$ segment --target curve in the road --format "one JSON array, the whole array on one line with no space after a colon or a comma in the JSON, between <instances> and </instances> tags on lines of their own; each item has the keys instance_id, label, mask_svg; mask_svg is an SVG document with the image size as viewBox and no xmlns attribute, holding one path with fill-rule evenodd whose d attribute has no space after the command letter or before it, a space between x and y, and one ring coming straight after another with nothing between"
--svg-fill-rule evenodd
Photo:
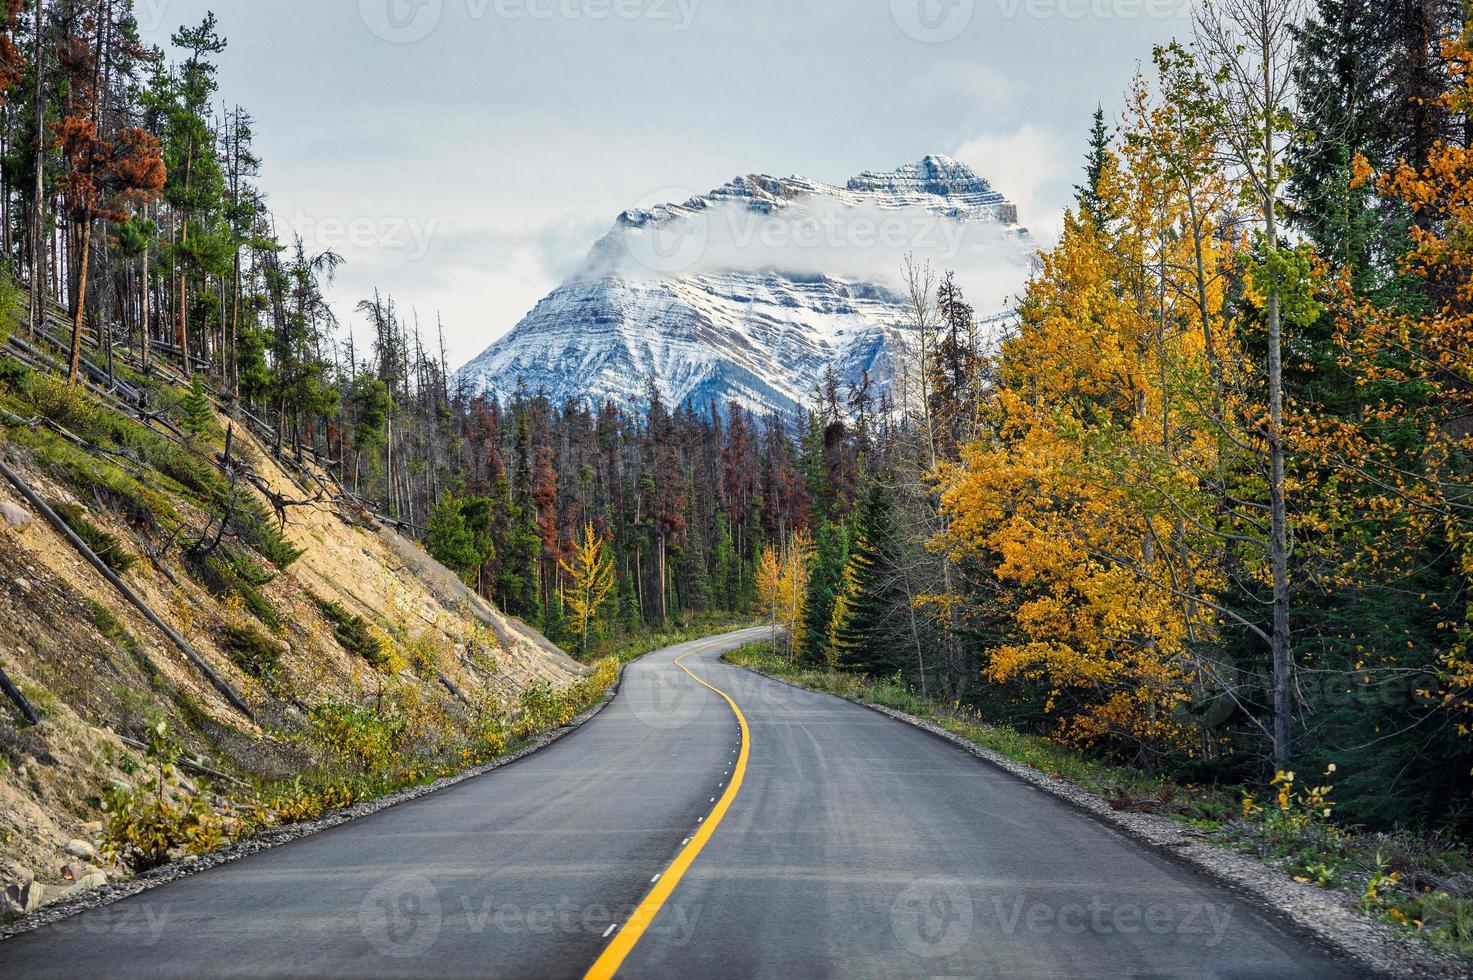
<instances>
[{"instance_id":1,"label":"curve in the road","mask_svg":"<svg viewBox=\"0 0 1473 980\"><path fill-rule=\"evenodd\" d=\"M723 698L735 716L740 730L740 743L734 767L722 775L729 775L729 781L715 806L667 869L657 877L654 886L586 975L586 980L607 980L613 978L672 894L695 859L705 847L739 793L745 776L750 749L750 731L746 718L737 704L729 694L698 676L684 664L687 654L674 660L675 664L699 684Z\"/></svg>"}]
</instances>

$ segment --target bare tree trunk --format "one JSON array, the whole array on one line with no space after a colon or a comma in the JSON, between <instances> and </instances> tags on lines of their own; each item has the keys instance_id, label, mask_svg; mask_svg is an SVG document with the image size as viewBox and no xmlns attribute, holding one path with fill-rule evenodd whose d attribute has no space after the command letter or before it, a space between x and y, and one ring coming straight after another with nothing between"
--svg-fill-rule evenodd
<instances>
[{"instance_id":1,"label":"bare tree trunk","mask_svg":"<svg viewBox=\"0 0 1473 980\"><path fill-rule=\"evenodd\" d=\"M1272 644L1274 703L1274 756L1276 764L1282 765L1292 757L1292 672L1290 618L1291 589L1288 563L1289 555L1285 468L1281 301L1277 282L1268 289L1267 304L1268 360L1270 409L1269 432L1270 462L1270 554L1272 570L1273 614ZM1264 199L1267 247L1275 250L1278 246L1276 199L1275 128L1271 120L1265 128L1265 183L1269 189ZM1273 105L1272 59L1265 50L1263 69L1265 105ZM1264 37L1268 36L1268 8L1264 4L1262 26Z\"/></svg>"},{"instance_id":2,"label":"bare tree trunk","mask_svg":"<svg viewBox=\"0 0 1473 980\"><path fill-rule=\"evenodd\" d=\"M1266 251L1279 248L1277 200L1282 173L1277 161L1292 133L1283 128L1282 119L1293 116L1295 91L1292 74L1305 0L1222 0L1196 16L1197 41L1216 71L1216 85L1227 118L1223 133L1262 211ZM1265 305L1269 415L1266 435L1270 524L1265 547L1270 563L1272 598L1272 627L1268 635L1272 664L1272 751L1276 765L1283 766L1293 755L1293 667L1291 637L1290 535L1286 478L1285 411L1283 372L1283 315L1280 283L1269 281Z\"/></svg>"},{"instance_id":3,"label":"bare tree trunk","mask_svg":"<svg viewBox=\"0 0 1473 980\"><path fill-rule=\"evenodd\" d=\"M37 2L35 14L35 40L33 60L35 72L34 107L35 120L33 162L35 174L31 243L32 248L30 332L33 338L43 325L46 275L45 262L45 243L42 235L45 213L44 84L44 3Z\"/></svg>"},{"instance_id":4,"label":"bare tree trunk","mask_svg":"<svg viewBox=\"0 0 1473 980\"><path fill-rule=\"evenodd\" d=\"M141 308L140 320L142 367L146 373L149 367L151 330L149 302L150 296L149 267L149 243L145 241L142 257Z\"/></svg>"},{"instance_id":5,"label":"bare tree trunk","mask_svg":"<svg viewBox=\"0 0 1473 980\"><path fill-rule=\"evenodd\" d=\"M78 382L81 356L82 336L86 307L86 299L90 262L90 251L93 234L94 219L89 215L84 218L84 225L78 277L76 305L71 342L71 354L68 380L73 386Z\"/></svg>"}]
</instances>

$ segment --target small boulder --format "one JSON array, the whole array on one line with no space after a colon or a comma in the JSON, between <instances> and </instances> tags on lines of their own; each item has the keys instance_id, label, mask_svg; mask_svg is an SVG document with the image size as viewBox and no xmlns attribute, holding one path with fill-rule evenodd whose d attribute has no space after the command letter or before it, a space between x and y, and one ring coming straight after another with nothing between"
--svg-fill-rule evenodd
<instances>
[{"instance_id":1,"label":"small boulder","mask_svg":"<svg viewBox=\"0 0 1473 980\"><path fill-rule=\"evenodd\" d=\"M88 841L80 839L74 839L67 842L62 849L66 854L90 862L96 860L97 856L96 848Z\"/></svg>"},{"instance_id":2,"label":"small boulder","mask_svg":"<svg viewBox=\"0 0 1473 980\"><path fill-rule=\"evenodd\" d=\"M0 501L0 519L9 526L21 529L27 528L34 522L34 518L29 511L19 505L6 501Z\"/></svg>"},{"instance_id":3,"label":"small boulder","mask_svg":"<svg viewBox=\"0 0 1473 980\"><path fill-rule=\"evenodd\" d=\"M84 892L100 887L108 883L105 874L98 872L85 875L79 880L58 894L49 897L47 901L56 901L73 897Z\"/></svg>"},{"instance_id":4,"label":"small boulder","mask_svg":"<svg viewBox=\"0 0 1473 980\"><path fill-rule=\"evenodd\" d=\"M40 908L46 901L46 886L39 882L33 880L8 885L0 896L0 911L6 919L16 918L30 914Z\"/></svg>"},{"instance_id":5,"label":"small boulder","mask_svg":"<svg viewBox=\"0 0 1473 980\"><path fill-rule=\"evenodd\" d=\"M61 873L64 880L75 882L83 878L86 874L85 866L75 861L71 861L63 865L61 869Z\"/></svg>"}]
</instances>

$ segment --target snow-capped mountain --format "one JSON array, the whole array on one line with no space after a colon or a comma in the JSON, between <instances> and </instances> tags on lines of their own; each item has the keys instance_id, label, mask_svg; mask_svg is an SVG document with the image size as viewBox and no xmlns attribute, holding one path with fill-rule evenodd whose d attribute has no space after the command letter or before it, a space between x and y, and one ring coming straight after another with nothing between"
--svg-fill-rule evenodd
<instances>
[{"instance_id":1,"label":"snow-capped mountain","mask_svg":"<svg viewBox=\"0 0 1473 980\"><path fill-rule=\"evenodd\" d=\"M611 400L636 412L646 405L647 379L654 378L667 404L725 405L733 401L760 413L809 405L828 366L848 385L867 372L883 388L909 333L901 270L907 254L938 269L953 269L982 322L1000 319L1026 279L1031 245L1012 205L971 169L944 156L929 156L894 171L860 174L841 187L801 177L742 176L704 195L658 192L648 206L624 212L573 277L542 300L514 329L460 371L467 388L508 397L520 383L553 399Z\"/></svg>"}]
</instances>

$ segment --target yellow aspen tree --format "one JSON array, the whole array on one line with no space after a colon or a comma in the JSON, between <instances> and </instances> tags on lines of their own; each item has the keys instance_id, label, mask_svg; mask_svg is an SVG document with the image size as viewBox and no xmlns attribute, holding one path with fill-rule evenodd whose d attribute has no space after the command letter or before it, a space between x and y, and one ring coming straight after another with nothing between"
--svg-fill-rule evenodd
<instances>
[{"instance_id":1,"label":"yellow aspen tree","mask_svg":"<svg viewBox=\"0 0 1473 980\"><path fill-rule=\"evenodd\" d=\"M597 624L600 611L612 593L616 579L613 559L602 538L596 533L592 524L587 523L570 559L559 562L566 578L563 594L564 605L577 625L581 655L587 655L590 634Z\"/></svg>"},{"instance_id":2,"label":"yellow aspen tree","mask_svg":"<svg viewBox=\"0 0 1473 980\"><path fill-rule=\"evenodd\" d=\"M950 522L942 543L958 558L981 559L1008 594L1006 640L985 655L984 679L994 683L1028 682L1049 691L1044 708L1058 719L1058 734L1080 745L1105 745L1146 762L1159 752L1202 747L1180 710L1207 685L1204 652L1216 634L1229 543L1224 449L1242 442L1230 396L1240 358L1221 327L1226 268L1232 247L1218 224L1233 198L1215 159L1211 107L1181 98L1193 78L1192 58L1179 47L1157 51L1161 93L1139 78L1131 93L1121 150L1106 160L1096 192L1110 220L1068 216L1061 244L1042 258L1021 307L1019 329L1001 348L983 436L964 450L962 466L942 474L943 504Z\"/></svg>"},{"instance_id":3,"label":"yellow aspen tree","mask_svg":"<svg viewBox=\"0 0 1473 980\"><path fill-rule=\"evenodd\" d=\"M805 529L791 535L787 543L781 547L770 546L764 549L756 568L755 585L759 605L766 612L770 623L780 635L779 643L790 658L801 643L807 588L813 554L812 538Z\"/></svg>"}]
</instances>

